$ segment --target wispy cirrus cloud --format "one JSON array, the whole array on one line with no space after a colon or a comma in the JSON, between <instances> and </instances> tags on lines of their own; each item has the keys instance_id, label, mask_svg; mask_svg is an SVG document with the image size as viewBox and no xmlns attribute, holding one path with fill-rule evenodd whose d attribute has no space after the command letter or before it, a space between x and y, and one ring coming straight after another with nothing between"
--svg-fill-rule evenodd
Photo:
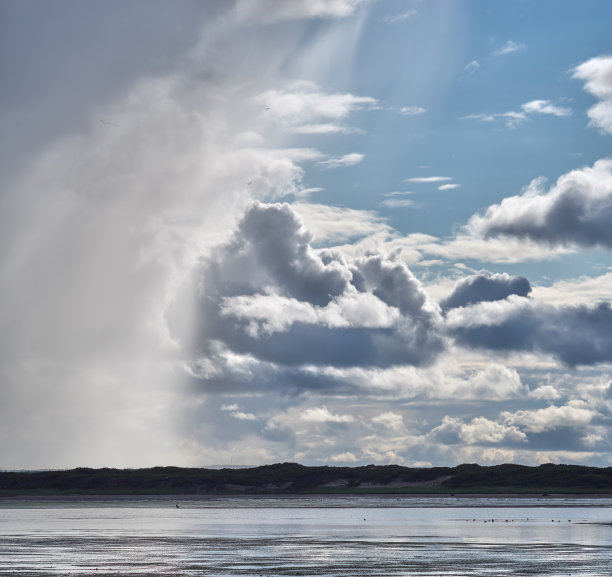
<instances>
[{"instance_id":1,"label":"wispy cirrus cloud","mask_svg":"<svg viewBox=\"0 0 612 577\"><path fill-rule=\"evenodd\" d=\"M393 24L411 19L419 13L416 9L410 9L401 13L392 15L387 15L383 17L383 21L389 24Z\"/></svg>"},{"instance_id":2,"label":"wispy cirrus cloud","mask_svg":"<svg viewBox=\"0 0 612 577\"><path fill-rule=\"evenodd\" d=\"M478 70L480 67L479 61L475 60L470 61L465 67L465 71L471 74Z\"/></svg>"},{"instance_id":3,"label":"wispy cirrus cloud","mask_svg":"<svg viewBox=\"0 0 612 577\"><path fill-rule=\"evenodd\" d=\"M553 104L550 100L538 99L521 104L521 111L509 111L501 113L480 113L463 116L462 119L467 120L478 120L484 122L502 122L509 128L515 128L535 115L549 115L559 117L571 116L572 112L570 108L560 106Z\"/></svg>"},{"instance_id":4,"label":"wispy cirrus cloud","mask_svg":"<svg viewBox=\"0 0 612 577\"><path fill-rule=\"evenodd\" d=\"M405 182L418 183L436 183L440 182L449 181L453 178L445 176L430 176L428 177L412 177L405 179Z\"/></svg>"},{"instance_id":5,"label":"wispy cirrus cloud","mask_svg":"<svg viewBox=\"0 0 612 577\"><path fill-rule=\"evenodd\" d=\"M327 169L344 167L351 166L355 165L363 161L365 155L358 153L350 153L339 157L335 157L319 162L318 164L323 167Z\"/></svg>"},{"instance_id":6,"label":"wispy cirrus cloud","mask_svg":"<svg viewBox=\"0 0 612 577\"><path fill-rule=\"evenodd\" d=\"M360 132L357 128L346 125L342 123L353 111L376 106L377 102L375 98L354 95L350 93L327 93L322 91L317 84L307 81L299 81L291 84L284 89L269 90L257 96L254 101L257 106L261 108L263 117L276 123L288 132L302 134L331 134Z\"/></svg>"},{"instance_id":7,"label":"wispy cirrus cloud","mask_svg":"<svg viewBox=\"0 0 612 577\"><path fill-rule=\"evenodd\" d=\"M509 39L504 45L497 49L493 52L493 56L501 56L513 53L514 52L521 51L526 49L526 44L519 44Z\"/></svg>"},{"instance_id":8,"label":"wispy cirrus cloud","mask_svg":"<svg viewBox=\"0 0 612 577\"><path fill-rule=\"evenodd\" d=\"M425 108L417 106L406 106L399 109L400 114L410 116L423 114L427 112Z\"/></svg>"}]
</instances>

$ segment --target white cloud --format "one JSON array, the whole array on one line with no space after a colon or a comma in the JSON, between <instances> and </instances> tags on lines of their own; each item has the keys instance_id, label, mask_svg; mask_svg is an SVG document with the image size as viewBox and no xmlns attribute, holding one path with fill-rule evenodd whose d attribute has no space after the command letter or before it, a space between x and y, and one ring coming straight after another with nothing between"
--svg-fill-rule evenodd
<instances>
[{"instance_id":1,"label":"white cloud","mask_svg":"<svg viewBox=\"0 0 612 577\"><path fill-rule=\"evenodd\" d=\"M529 397L542 400L555 400L560 399L561 395L555 387L551 385L543 385L529 391Z\"/></svg>"},{"instance_id":2,"label":"white cloud","mask_svg":"<svg viewBox=\"0 0 612 577\"><path fill-rule=\"evenodd\" d=\"M233 411L230 413L232 417L238 420L249 421L257 420L257 418L254 414L250 413L246 413L242 411Z\"/></svg>"},{"instance_id":3,"label":"white cloud","mask_svg":"<svg viewBox=\"0 0 612 577\"><path fill-rule=\"evenodd\" d=\"M469 62L465 67L466 72L470 73L470 74L475 72L475 71L479 69L480 65L477 60L472 60L474 61Z\"/></svg>"},{"instance_id":4,"label":"white cloud","mask_svg":"<svg viewBox=\"0 0 612 577\"><path fill-rule=\"evenodd\" d=\"M325 406L320 407L315 407L304 410L299 417L302 420L307 422L326 423L350 423L355 420L353 416L349 414L340 415L338 414L334 414Z\"/></svg>"},{"instance_id":5,"label":"white cloud","mask_svg":"<svg viewBox=\"0 0 612 577\"><path fill-rule=\"evenodd\" d=\"M357 457L356 457L352 452L348 451L340 454L331 455L330 460L331 462L342 463L354 463L358 461Z\"/></svg>"},{"instance_id":6,"label":"white cloud","mask_svg":"<svg viewBox=\"0 0 612 577\"><path fill-rule=\"evenodd\" d=\"M521 105L522 110L529 114L544 114L558 116L568 116L572 114L572 110L569 108L565 108L554 105L548 100L534 100Z\"/></svg>"},{"instance_id":7,"label":"white cloud","mask_svg":"<svg viewBox=\"0 0 612 577\"><path fill-rule=\"evenodd\" d=\"M290 130L297 134L315 135L332 134L351 134L361 132L358 128L344 126L328 123L324 124L313 124L293 126Z\"/></svg>"},{"instance_id":8,"label":"white cloud","mask_svg":"<svg viewBox=\"0 0 612 577\"><path fill-rule=\"evenodd\" d=\"M463 116L462 119L467 120L477 120L490 123L499 121L504 123L509 128L516 128L536 114L550 115L560 117L570 116L573 111L569 108L557 106L550 101L540 99L521 104L521 111L509 111L501 113L480 113Z\"/></svg>"},{"instance_id":9,"label":"white cloud","mask_svg":"<svg viewBox=\"0 0 612 577\"><path fill-rule=\"evenodd\" d=\"M586 276L575 279L569 279L559 280L549 286L533 286L533 291L532 296L539 301L557 306L568 305L587 305L596 302L606 301L612 302L612 273L607 273L599 276Z\"/></svg>"},{"instance_id":10,"label":"white cloud","mask_svg":"<svg viewBox=\"0 0 612 577\"><path fill-rule=\"evenodd\" d=\"M401 434L405 434L407 432L404 423L402 415L399 414L392 411L389 411L378 415L370 420L373 424L382 426L387 429L394 431Z\"/></svg>"},{"instance_id":11,"label":"white cloud","mask_svg":"<svg viewBox=\"0 0 612 577\"><path fill-rule=\"evenodd\" d=\"M493 52L493 56L500 56L509 54L515 52L525 50L526 46L523 44L518 44L511 40L509 40L501 47Z\"/></svg>"},{"instance_id":12,"label":"white cloud","mask_svg":"<svg viewBox=\"0 0 612 577\"><path fill-rule=\"evenodd\" d=\"M404 208L409 207L414 205L414 201L407 199L392 198L384 200L379 204L387 208Z\"/></svg>"},{"instance_id":13,"label":"white cloud","mask_svg":"<svg viewBox=\"0 0 612 577\"><path fill-rule=\"evenodd\" d=\"M585 89L601 101L589 109L588 114L591 125L598 127L603 131L612 134L612 56L600 56L589 60L580 65L573 70L574 77L585 81Z\"/></svg>"},{"instance_id":14,"label":"white cloud","mask_svg":"<svg viewBox=\"0 0 612 577\"><path fill-rule=\"evenodd\" d=\"M289 20L293 20L313 18L343 18L353 15L359 6L370 0L301 0L297 2L280 2L276 0L238 0L234 8L237 18L241 20L252 20L267 23Z\"/></svg>"},{"instance_id":15,"label":"white cloud","mask_svg":"<svg viewBox=\"0 0 612 577\"><path fill-rule=\"evenodd\" d=\"M444 191L445 190L452 190L460 187L462 185L455 183L447 183L449 184L445 184L438 187L438 190Z\"/></svg>"},{"instance_id":16,"label":"white cloud","mask_svg":"<svg viewBox=\"0 0 612 577\"><path fill-rule=\"evenodd\" d=\"M453 179L451 177L441 176L431 176L429 177L412 177L404 180L406 182L419 183L434 183L448 181Z\"/></svg>"},{"instance_id":17,"label":"white cloud","mask_svg":"<svg viewBox=\"0 0 612 577\"><path fill-rule=\"evenodd\" d=\"M453 239L446 241L441 241L432 237L412 240L410 242L410 248L419 253L438 257L453 261L466 259L492 263L514 263L544 260L553 260L564 254L569 254L575 252L575 248L560 246L549 246L529 239L509 237L505 238L480 238L467 234L459 234ZM401 246L402 241L398 240L393 243L397 246Z\"/></svg>"},{"instance_id":18,"label":"white cloud","mask_svg":"<svg viewBox=\"0 0 612 577\"><path fill-rule=\"evenodd\" d=\"M364 160L364 155L359 153L351 153L339 157L331 158L327 160L318 162L318 164L326 168L336 168L356 165Z\"/></svg>"},{"instance_id":19,"label":"white cloud","mask_svg":"<svg viewBox=\"0 0 612 577\"><path fill-rule=\"evenodd\" d=\"M405 21L414 17L419 12L415 9L410 9L404 12L394 15L388 15L383 17L383 21L390 24L394 24L400 22Z\"/></svg>"},{"instance_id":20,"label":"white cloud","mask_svg":"<svg viewBox=\"0 0 612 577\"><path fill-rule=\"evenodd\" d=\"M562 427L583 427L591 423L597 414L595 411L587 407L584 401L575 400L563 406L550 406L542 409L530 410L520 410L514 413L506 412L502 413L501 417L507 423L511 425L519 425L529 432L538 433L549 430L553 430Z\"/></svg>"},{"instance_id":21,"label":"white cloud","mask_svg":"<svg viewBox=\"0 0 612 577\"><path fill-rule=\"evenodd\" d=\"M526 442L526 435L515 426L511 424L501 424L490 420L485 417L475 417L471 422L466 423L457 418L445 416L441 425L433 429L428 433L428 437L440 442L451 444L462 442L470 445L484 443L519 442Z\"/></svg>"},{"instance_id":22,"label":"white cloud","mask_svg":"<svg viewBox=\"0 0 612 577\"><path fill-rule=\"evenodd\" d=\"M612 159L604 159L596 162L593 166L574 170L560 177L548 191L544 191L544 183L542 179L533 180L522 195L505 198L499 205L493 205L488 208L484 216L473 216L467 228L475 235L486 236L502 236L523 238L549 245L576 245L584 247L594 247L599 246L612 249L612 227L608 226L612 219Z\"/></svg>"},{"instance_id":23,"label":"white cloud","mask_svg":"<svg viewBox=\"0 0 612 577\"><path fill-rule=\"evenodd\" d=\"M403 115L407 115L411 116L414 115L418 115L428 112L425 108L417 106L408 106L406 107L402 107L399 112Z\"/></svg>"},{"instance_id":24,"label":"white cloud","mask_svg":"<svg viewBox=\"0 0 612 577\"><path fill-rule=\"evenodd\" d=\"M349 93L325 93L314 83L305 81L291 83L285 90L269 90L259 95L255 100L256 105L262 110L262 117L267 120L276 122L286 130L290 132L305 134L327 134L356 132L355 128L345 126L338 123L344 120L354 111L365 108L370 108L376 105L376 100L370 97L355 96Z\"/></svg>"},{"instance_id":25,"label":"white cloud","mask_svg":"<svg viewBox=\"0 0 612 577\"><path fill-rule=\"evenodd\" d=\"M306 227L312 231L316 242L328 245L377 234L391 234L392 229L376 212L337 207L323 204L307 203L297 203L292 205L294 209L302 218Z\"/></svg>"}]
</instances>

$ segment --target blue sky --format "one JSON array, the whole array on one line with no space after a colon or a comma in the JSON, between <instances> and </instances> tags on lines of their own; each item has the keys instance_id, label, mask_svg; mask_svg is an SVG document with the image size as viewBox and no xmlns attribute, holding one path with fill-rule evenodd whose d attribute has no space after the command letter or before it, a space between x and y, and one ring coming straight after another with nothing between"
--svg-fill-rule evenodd
<instances>
[{"instance_id":1,"label":"blue sky","mask_svg":"<svg viewBox=\"0 0 612 577\"><path fill-rule=\"evenodd\" d=\"M5 128L0 159L0 328L0 468L250 464L294 461L311 464L395 463L412 466L559 462L611 465L612 365L612 59L610 2L430 0L230 1L37 2L9 0L0 5L0 119Z\"/></svg>"}]
</instances>

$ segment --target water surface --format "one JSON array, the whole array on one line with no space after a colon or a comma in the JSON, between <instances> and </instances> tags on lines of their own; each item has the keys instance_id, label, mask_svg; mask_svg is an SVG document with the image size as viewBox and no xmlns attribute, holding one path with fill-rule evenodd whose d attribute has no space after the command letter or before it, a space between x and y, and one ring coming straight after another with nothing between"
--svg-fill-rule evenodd
<instances>
[{"instance_id":1,"label":"water surface","mask_svg":"<svg viewBox=\"0 0 612 577\"><path fill-rule=\"evenodd\" d=\"M196 499L170 498L38 500L0 500L0 576L156 575L215 576L263 575L388 576L509 576L514 575L611 576L612 568L612 499L511 498L367 497L342 496L336 497L267 498L252 497Z\"/></svg>"}]
</instances>

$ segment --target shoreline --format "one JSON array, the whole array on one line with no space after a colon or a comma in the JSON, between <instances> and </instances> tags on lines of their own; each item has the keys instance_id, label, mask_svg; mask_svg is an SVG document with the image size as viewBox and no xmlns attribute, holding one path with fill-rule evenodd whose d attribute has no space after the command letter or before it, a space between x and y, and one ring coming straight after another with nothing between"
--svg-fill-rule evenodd
<instances>
[{"instance_id":1,"label":"shoreline","mask_svg":"<svg viewBox=\"0 0 612 577\"><path fill-rule=\"evenodd\" d=\"M540 493L507 493L463 493L459 494L443 493L338 493L334 494L326 493L292 494L247 494L243 493L231 494L124 494L93 493L83 494L78 493L41 495L33 494L0 495L0 503L12 502L23 500L40 502L45 501L65 502L88 501L148 501L171 502L199 501L203 502L228 501L278 501L347 500L355 499L388 501L428 499L459 502L475 499L484 500L488 499L495 500L537 500L543 503L560 499L591 500L612 500L612 493L551 493L544 495Z\"/></svg>"}]
</instances>

